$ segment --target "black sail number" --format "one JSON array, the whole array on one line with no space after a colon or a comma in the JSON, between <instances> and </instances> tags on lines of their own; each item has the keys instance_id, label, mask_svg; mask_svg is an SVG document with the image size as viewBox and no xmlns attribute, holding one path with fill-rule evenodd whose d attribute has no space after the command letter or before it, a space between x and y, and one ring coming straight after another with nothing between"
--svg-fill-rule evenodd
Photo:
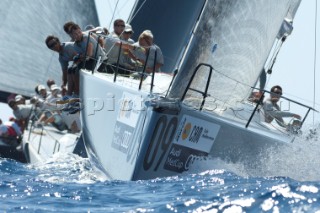
<instances>
[{"instance_id":1,"label":"black sail number","mask_svg":"<svg viewBox=\"0 0 320 213\"><path fill-rule=\"evenodd\" d=\"M157 170L170 145L173 140L175 133L177 125L177 118L175 117L171 119L166 129L164 136L162 138L161 149L162 147L162 153L154 170L154 171L158 171ZM169 135L169 139L168 137Z\"/></svg>"},{"instance_id":2,"label":"black sail number","mask_svg":"<svg viewBox=\"0 0 320 213\"><path fill-rule=\"evenodd\" d=\"M177 126L178 119L174 116L170 121L168 125L167 124L167 117L164 115L159 118L159 119L153 131L150 143L145 156L143 164L144 170L149 170L152 166L158 154L159 156L158 161L154 169L155 172L158 168L170 145L174 137L174 136ZM161 152L158 153L159 147L161 147Z\"/></svg>"},{"instance_id":3,"label":"black sail number","mask_svg":"<svg viewBox=\"0 0 320 213\"><path fill-rule=\"evenodd\" d=\"M161 142L161 137L163 134L165 130L167 122L167 117L165 116L161 116L158 121L154 129L152 136L151 141L149 145L148 149L145 156L143 164L144 170L149 170L153 163L155 159L156 155L158 151L159 146ZM151 159L149 161L150 155L152 151Z\"/></svg>"}]
</instances>

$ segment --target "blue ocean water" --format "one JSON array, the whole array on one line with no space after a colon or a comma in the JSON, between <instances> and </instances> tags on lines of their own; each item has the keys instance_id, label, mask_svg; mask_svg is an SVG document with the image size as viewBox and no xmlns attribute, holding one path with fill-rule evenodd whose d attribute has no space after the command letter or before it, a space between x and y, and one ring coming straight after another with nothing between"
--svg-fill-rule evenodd
<instances>
[{"instance_id":1,"label":"blue ocean water","mask_svg":"<svg viewBox=\"0 0 320 213\"><path fill-rule=\"evenodd\" d=\"M46 162L35 165L22 164L8 159L0 159L0 212L233 212L320 212L320 180L319 153L320 147L318 137L309 139L301 138L284 150L271 149L266 151L270 157L264 156L263 163L254 168L246 165L227 163L217 159L212 159L195 163L189 173L177 176L139 181L125 181L109 180L103 174L92 167L88 159L84 159L72 154L60 154Z\"/></svg>"}]
</instances>

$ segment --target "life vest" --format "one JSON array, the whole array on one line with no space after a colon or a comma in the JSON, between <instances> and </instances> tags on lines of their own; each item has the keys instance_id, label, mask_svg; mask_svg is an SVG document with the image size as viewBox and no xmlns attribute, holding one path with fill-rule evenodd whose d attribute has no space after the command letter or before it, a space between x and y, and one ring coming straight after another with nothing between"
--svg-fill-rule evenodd
<instances>
[{"instance_id":1,"label":"life vest","mask_svg":"<svg viewBox=\"0 0 320 213\"><path fill-rule=\"evenodd\" d=\"M13 127L11 126L7 126L7 130L8 136L15 137L17 136L17 134Z\"/></svg>"}]
</instances>

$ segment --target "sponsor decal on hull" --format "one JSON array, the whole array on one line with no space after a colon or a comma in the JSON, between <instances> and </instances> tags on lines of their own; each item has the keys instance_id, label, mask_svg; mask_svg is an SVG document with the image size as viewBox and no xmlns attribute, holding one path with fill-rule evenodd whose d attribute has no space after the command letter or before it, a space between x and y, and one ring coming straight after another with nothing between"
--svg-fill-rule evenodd
<instances>
[{"instance_id":1,"label":"sponsor decal on hull","mask_svg":"<svg viewBox=\"0 0 320 213\"><path fill-rule=\"evenodd\" d=\"M143 109L142 105L143 101L142 97L137 95L131 94L127 92L124 92L120 101L119 106L120 104L119 112L117 117L117 121L128 125L132 127L135 127L137 123L138 118L140 114L140 113Z\"/></svg>"},{"instance_id":2,"label":"sponsor decal on hull","mask_svg":"<svg viewBox=\"0 0 320 213\"><path fill-rule=\"evenodd\" d=\"M138 120L141 111L143 110L142 105L143 100L141 96L134 95L127 92L124 92L120 101L120 106L114 131L112 143L112 147L126 154L127 154L131 144L132 140L132 136Z\"/></svg>"},{"instance_id":3,"label":"sponsor decal on hull","mask_svg":"<svg viewBox=\"0 0 320 213\"><path fill-rule=\"evenodd\" d=\"M178 127L174 140L164 164L164 169L180 173L188 171L190 166L195 160L208 155L212 147L218 133L220 129L220 125L219 125L187 115L184 115L181 120Z\"/></svg>"},{"instance_id":4,"label":"sponsor decal on hull","mask_svg":"<svg viewBox=\"0 0 320 213\"><path fill-rule=\"evenodd\" d=\"M220 129L220 125L215 124L204 120L187 115L184 115L180 122L176 137L175 138L174 144L176 144L207 153L209 153Z\"/></svg>"},{"instance_id":5,"label":"sponsor decal on hull","mask_svg":"<svg viewBox=\"0 0 320 213\"><path fill-rule=\"evenodd\" d=\"M190 166L194 161L195 160L208 155L208 153L196 150L186 147L175 144L172 144L172 146L164 164L164 169L176 172L181 173L185 171L188 171Z\"/></svg>"},{"instance_id":6,"label":"sponsor decal on hull","mask_svg":"<svg viewBox=\"0 0 320 213\"><path fill-rule=\"evenodd\" d=\"M131 127L127 125L117 122L115 126L114 135L113 133L112 147L124 153L126 155L130 146L130 142L132 141L131 136L133 134L134 128Z\"/></svg>"}]
</instances>

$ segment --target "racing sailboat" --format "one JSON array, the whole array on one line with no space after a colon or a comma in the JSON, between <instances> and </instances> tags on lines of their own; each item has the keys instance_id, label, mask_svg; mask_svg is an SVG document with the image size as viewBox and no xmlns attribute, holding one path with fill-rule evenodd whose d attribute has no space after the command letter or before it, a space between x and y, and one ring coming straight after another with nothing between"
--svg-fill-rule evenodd
<instances>
[{"instance_id":1,"label":"racing sailboat","mask_svg":"<svg viewBox=\"0 0 320 213\"><path fill-rule=\"evenodd\" d=\"M291 143L297 135L306 117L312 108L282 96L282 99L306 109L306 113L300 122L291 119L284 127L264 120L264 112L261 106L263 94L258 100L248 100L272 49L283 29L284 19L291 23L300 4L300 0L267 1L259 0L220 0L178 1L170 2L164 1L137 1L128 21L138 33L149 28L154 34L157 45L161 47L166 62L161 69L164 73L154 72L152 74L140 73L141 78L137 79L115 74L100 73L95 70L81 70L81 90L80 94L83 106L81 113L82 128L86 149L92 162L112 179L129 180L147 179L180 174L190 170L192 162L210 157L232 162L258 162L263 160L263 155L269 148L285 146ZM271 92L262 89L262 94Z\"/></svg>"}]
</instances>

